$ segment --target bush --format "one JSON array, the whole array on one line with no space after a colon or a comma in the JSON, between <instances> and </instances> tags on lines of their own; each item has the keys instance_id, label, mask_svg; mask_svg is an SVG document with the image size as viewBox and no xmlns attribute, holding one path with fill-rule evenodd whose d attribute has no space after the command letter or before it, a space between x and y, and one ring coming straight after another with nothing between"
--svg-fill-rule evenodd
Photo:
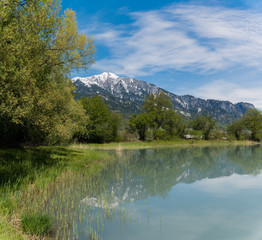
<instances>
[{"instance_id":1,"label":"bush","mask_svg":"<svg viewBox=\"0 0 262 240\"><path fill-rule=\"evenodd\" d=\"M153 131L153 136L154 140L168 140L168 135L167 131L166 131L163 129L158 129Z\"/></svg>"},{"instance_id":2,"label":"bush","mask_svg":"<svg viewBox=\"0 0 262 240\"><path fill-rule=\"evenodd\" d=\"M37 214L25 214L22 218L21 220L22 226L23 231L28 234L35 235L45 236L46 235L51 231L52 223L51 218L49 215L45 214L41 214L35 213Z\"/></svg>"}]
</instances>

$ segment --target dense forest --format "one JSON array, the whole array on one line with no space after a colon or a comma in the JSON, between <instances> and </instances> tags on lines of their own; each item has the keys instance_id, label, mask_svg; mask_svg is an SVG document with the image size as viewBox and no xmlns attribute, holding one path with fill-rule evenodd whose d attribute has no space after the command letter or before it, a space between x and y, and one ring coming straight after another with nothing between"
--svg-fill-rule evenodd
<instances>
[{"instance_id":1,"label":"dense forest","mask_svg":"<svg viewBox=\"0 0 262 240\"><path fill-rule=\"evenodd\" d=\"M136 140L170 140L175 138L220 139L247 139L258 141L262 140L262 117L260 112L256 110L250 110L239 120L229 125L227 129L218 128L214 120L209 116L198 116L190 121L185 119L174 110L170 99L162 92L157 95L149 95L145 100L142 113L132 115L130 119L123 121L121 115L111 112L100 97L82 98L76 101L74 97L74 89L69 73L73 69L83 68L87 69L94 61L95 47L93 39L88 36L79 33L76 22L75 11L67 10L62 14L59 1L53 0L11 0L0 2L0 85L0 145L33 145L54 144L73 141L82 142L102 142Z\"/></svg>"}]
</instances>

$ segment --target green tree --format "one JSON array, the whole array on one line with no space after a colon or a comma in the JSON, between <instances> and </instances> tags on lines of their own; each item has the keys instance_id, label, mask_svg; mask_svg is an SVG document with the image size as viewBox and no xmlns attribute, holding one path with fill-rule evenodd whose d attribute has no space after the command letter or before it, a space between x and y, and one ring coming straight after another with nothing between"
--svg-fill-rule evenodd
<instances>
[{"instance_id":1,"label":"green tree","mask_svg":"<svg viewBox=\"0 0 262 240\"><path fill-rule=\"evenodd\" d=\"M210 134L211 130L215 128L215 122L212 118L211 116L207 116L207 115L202 116L198 115L192 122L191 125L192 123L193 130L201 131L203 134L205 140L208 140L210 138Z\"/></svg>"},{"instance_id":2,"label":"green tree","mask_svg":"<svg viewBox=\"0 0 262 240\"><path fill-rule=\"evenodd\" d=\"M120 126L121 120L121 116L116 113L111 113L110 111L100 96L94 96L89 98L85 97L81 97L80 101L82 104L88 118L86 128L86 132L76 133L75 136L80 136L79 140L82 140L92 142L100 143L114 141L117 139L118 130Z\"/></svg>"},{"instance_id":3,"label":"green tree","mask_svg":"<svg viewBox=\"0 0 262 240\"><path fill-rule=\"evenodd\" d=\"M78 32L74 11L66 10L64 14L61 14L61 9L60 2L56 0L9 0L7 1L0 1L0 120L1 124L0 129L1 141L4 142L16 139L20 142L27 141L50 143L70 138L74 129L84 120L84 115L80 105L75 102L71 93L74 89L70 78L70 68L89 67L94 61L94 56L95 49L92 39Z\"/></svg>"},{"instance_id":4,"label":"green tree","mask_svg":"<svg viewBox=\"0 0 262 240\"><path fill-rule=\"evenodd\" d=\"M166 120L165 118L164 128L166 131L167 135L168 135L171 137L178 136L182 138L185 134L186 125L185 124L182 115L177 113L172 109L169 109L166 114Z\"/></svg>"},{"instance_id":5,"label":"green tree","mask_svg":"<svg viewBox=\"0 0 262 240\"><path fill-rule=\"evenodd\" d=\"M261 141L262 137L262 116L260 112L256 109L249 109L242 118L241 120L244 124L251 132L251 140L256 141Z\"/></svg>"},{"instance_id":6,"label":"green tree","mask_svg":"<svg viewBox=\"0 0 262 240\"><path fill-rule=\"evenodd\" d=\"M150 118L151 126L153 129L158 130L161 126L162 128L167 117L173 109L173 105L170 99L164 92L160 92L158 95L151 94L145 99L144 108L145 112L147 112Z\"/></svg>"},{"instance_id":7,"label":"green tree","mask_svg":"<svg viewBox=\"0 0 262 240\"><path fill-rule=\"evenodd\" d=\"M183 130L182 117L175 113L171 100L164 92L160 92L158 95L151 94L145 99L144 110L148 115L148 119L150 126L153 130L153 139L160 139L169 137L173 137L175 135L182 135Z\"/></svg>"},{"instance_id":8,"label":"green tree","mask_svg":"<svg viewBox=\"0 0 262 240\"><path fill-rule=\"evenodd\" d=\"M166 139L171 138L175 136L184 136L185 126L182 116L176 113L173 108L173 105L170 98L163 92L158 93L157 95L151 94L145 99L144 107L143 108L144 112L138 115L136 114L132 115L128 123L128 132L137 132L140 140L146 140L146 134L148 129L153 129L153 139Z\"/></svg>"},{"instance_id":9,"label":"green tree","mask_svg":"<svg viewBox=\"0 0 262 240\"><path fill-rule=\"evenodd\" d=\"M148 114L144 113L142 113L138 115L137 114L133 114L129 120L127 124L129 133L130 132L133 133L137 132L139 136L139 140L143 141L146 140L146 133L149 126Z\"/></svg>"},{"instance_id":10,"label":"green tree","mask_svg":"<svg viewBox=\"0 0 262 240\"><path fill-rule=\"evenodd\" d=\"M118 132L119 129L122 121L122 116L120 114L113 112L112 111L110 118L110 125L111 139L109 140L113 141L117 141L119 139Z\"/></svg>"},{"instance_id":11,"label":"green tree","mask_svg":"<svg viewBox=\"0 0 262 240\"><path fill-rule=\"evenodd\" d=\"M243 122L242 120L238 120L234 122L229 125L228 125L227 129L227 133L230 135L233 135L237 140L241 140L243 138L243 134L242 133L245 127Z\"/></svg>"}]
</instances>

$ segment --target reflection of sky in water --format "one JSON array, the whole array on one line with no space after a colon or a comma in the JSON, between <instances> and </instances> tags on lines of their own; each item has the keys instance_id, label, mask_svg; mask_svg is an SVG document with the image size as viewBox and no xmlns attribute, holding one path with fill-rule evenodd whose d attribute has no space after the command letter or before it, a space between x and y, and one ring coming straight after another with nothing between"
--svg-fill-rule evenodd
<instances>
[{"instance_id":1,"label":"reflection of sky in water","mask_svg":"<svg viewBox=\"0 0 262 240\"><path fill-rule=\"evenodd\" d=\"M109 184L107 189L114 189L117 197L123 200L122 208L127 209L127 216L124 224L119 221L119 217L114 217L104 221L104 231L100 233L103 240L175 240L262 240L262 161L261 157L262 147L233 147L231 148L206 148L133 151L126 154L130 160L125 162L122 157L119 165L113 166L103 175ZM115 174L120 178L114 179Z\"/></svg>"},{"instance_id":2,"label":"reflection of sky in water","mask_svg":"<svg viewBox=\"0 0 262 240\"><path fill-rule=\"evenodd\" d=\"M230 240L262 240L262 234L262 174L256 176L240 175L233 174L232 176L216 178L217 179L204 179L191 184L179 184L173 187L172 189L164 199L158 196L134 203L129 207L130 211L135 210L137 221L121 228L114 222L105 227L104 235L103 239L109 240L113 239L142 240L148 239L153 240L179 239L184 240L219 240L223 239Z\"/></svg>"},{"instance_id":3,"label":"reflection of sky in water","mask_svg":"<svg viewBox=\"0 0 262 240\"><path fill-rule=\"evenodd\" d=\"M218 195L223 195L232 194L238 191L251 189L262 190L262 174L260 173L260 174L255 176L253 175L242 175L232 174L231 176L223 177L212 179L204 179L194 184L200 189L200 190Z\"/></svg>"}]
</instances>

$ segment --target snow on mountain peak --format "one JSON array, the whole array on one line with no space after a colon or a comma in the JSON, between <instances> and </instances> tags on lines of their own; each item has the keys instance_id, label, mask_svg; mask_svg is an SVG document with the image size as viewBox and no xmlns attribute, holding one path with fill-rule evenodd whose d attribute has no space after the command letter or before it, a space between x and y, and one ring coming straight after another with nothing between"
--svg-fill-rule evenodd
<instances>
[{"instance_id":1,"label":"snow on mountain peak","mask_svg":"<svg viewBox=\"0 0 262 240\"><path fill-rule=\"evenodd\" d=\"M100 75L107 77L108 79L110 77L111 78L118 79L116 78L120 77L115 74L110 72L105 72Z\"/></svg>"},{"instance_id":2,"label":"snow on mountain peak","mask_svg":"<svg viewBox=\"0 0 262 240\"><path fill-rule=\"evenodd\" d=\"M115 74L110 72L103 72L102 74L98 75L94 75L93 77L98 79L103 82L104 82L109 78L115 80L119 77Z\"/></svg>"},{"instance_id":3,"label":"snow on mountain peak","mask_svg":"<svg viewBox=\"0 0 262 240\"><path fill-rule=\"evenodd\" d=\"M90 85L94 84L99 85L105 83L109 78L112 82L112 79L114 84L115 84L119 81L115 81L120 77L115 74L110 72L103 72L103 73L98 75L94 75L90 77L76 77L72 79L72 81L73 83L78 80L79 80L85 84L86 85L90 87Z\"/></svg>"}]
</instances>

